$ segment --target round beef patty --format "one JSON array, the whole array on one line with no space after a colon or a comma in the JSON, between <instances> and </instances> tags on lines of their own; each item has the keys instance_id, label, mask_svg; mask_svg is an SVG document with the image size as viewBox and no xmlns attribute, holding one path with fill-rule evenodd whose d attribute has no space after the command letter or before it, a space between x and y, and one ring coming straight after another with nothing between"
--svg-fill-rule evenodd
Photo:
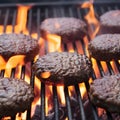
<instances>
[{"instance_id":1,"label":"round beef patty","mask_svg":"<svg viewBox=\"0 0 120 120\"><path fill-rule=\"evenodd\" d=\"M98 32L104 34L109 33L120 33L120 10L112 10L110 11L109 11L100 16L100 32Z\"/></svg>"},{"instance_id":2,"label":"round beef patty","mask_svg":"<svg viewBox=\"0 0 120 120\"><path fill-rule=\"evenodd\" d=\"M45 39L47 39L47 34L55 34L61 36L62 41L65 43L71 41L78 40L82 38L86 35L87 31L87 26L85 22L79 19L75 18L68 17L65 17L61 18L48 18L44 20L41 24L40 28L41 36L42 37Z\"/></svg>"},{"instance_id":3,"label":"round beef patty","mask_svg":"<svg viewBox=\"0 0 120 120\"><path fill-rule=\"evenodd\" d=\"M6 116L13 116L17 113L19 112L23 112L30 107L32 100L33 102L34 96L34 95L32 87L26 82L20 79L14 78L0 78L0 118Z\"/></svg>"},{"instance_id":4,"label":"round beef patty","mask_svg":"<svg viewBox=\"0 0 120 120\"><path fill-rule=\"evenodd\" d=\"M89 93L91 101L94 104L99 107L103 108L111 112L120 112L120 74L116 74L118 75L105 76L102 78L94 80L92 84L90 85L90 89Z\"/></svg>"},{"instance_id":5,"label":"round beef patty","mask_svg":"<svg viewBox=\"0 0 120 120\"><path fill-rule=\"evenodd\" d=\"M10 34L1 34L0 37L0 55L6 60L7 60L11 57L15 55L25 55L25 59L28 61L33 60L35 56L39 53L39 47L38 40L34 39L27 35L21 34L12 33Z\"/></svg>"},{"instance_id":6,"label":"round beef patty","mask_svg":"<svg viewBox=\"0 0 120 120\"><path fill-rule=\"evenodd\" d=\"M75 53L63 52L52 52L38 58L37 60L33 65L33 70L38 78L43 82L50 84L57 85L70 85L82 82L88 80L92 72L92 65L90 61L87 56Z\"/></svg>"},{"instance_id":7,"label":"round beef patty","mask_svg":"<svg viewBox=\"0 0 120 120\"><path fill-rule=\"evenodd\" d=\"M88 45L88 50L90 54L90 56L98 60L103 61L109 61L113 59L115 60L119 60L120 58L120 34L102 34L104 35L100 35L93 39Z\"/></svg>"}]
</instances>

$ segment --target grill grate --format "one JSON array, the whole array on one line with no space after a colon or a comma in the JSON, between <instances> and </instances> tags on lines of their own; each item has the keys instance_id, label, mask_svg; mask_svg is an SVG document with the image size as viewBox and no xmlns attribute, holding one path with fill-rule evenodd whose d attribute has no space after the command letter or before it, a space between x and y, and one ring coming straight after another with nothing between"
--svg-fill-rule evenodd
<instances>
[{"instance_id":1,"label":"grill grate","mask_svg":"<svg viewBox=\"0 0 120 120\"><path fill-rule=\"evenodd\" d=\"M40 33L39 28L41 21L42 21L46 18L53 17L74 17L82 19L84 19L84 17L89 10L90 9L84 9L80 8L81 2L80 3L74 2L76 3L70 3L70 4L66 2L58 3L54 2L49 4L45 3L38 4L33 6L32 7L28 12L27 21L27 28L30 36L31 35L36 32L38 36L38 40L40 37ZM6 32L7 30L8 25L12 25L12 28L10 32L15 32L15 28L17 15L17 6L11 5L7 5L5 6L1 6L0 9L0 16L1 20L0 21L0 26L2 26L0 32ZM83 40L79 40L78 42L74 42L69 44L62 44L62 51L68 51L72 48L75 52L87 54L87 50L86 47L88 43L90 40L89 35L87 38ZM98 19L100 15L109 10L115 9L119 9L120 7L120 2L119 4L115 2L113 3L104 2L104 3L99 2L95 2L94 5L95 12ZM109 62L105 62L106 68L106 72L103 67L103 63L99 61L95 61L97 69L98 69L98 74L96 74L95 68L92 77L93 80L97 78L99 76L103 77L106 73L111 75L115 73L115 71L113 68L112 64ZM79 85L75 85L74 88L75 95L78 103L78 107L80 112L80 118L76 119L85 120L89 120L86 116L85 110L80 90ZM59 116L60 116L60 112L59 107L60 107L59 98L56 86L52 86L53 100L54 115L54 119L52 120L61 120ZM41 82L40 87L40 91L41 89L40 96L41 100L40 115L40 119L42 120L46 120L45 108L46 108L45 103L47 86ZM66 117L67 116L69 120L73 120L73 111L71 105L71 98L69 94L69 87L64 87L64 92L66 104L67 113ZM90 103L90 110L93 116L94 117L90 120L101 120L98 116L98 114L96 106L95 106ZM43 50L39 53L42 55L48 53L49 51L48 46L49 48L49 43L46 41L44 41ZM25 79L26 71L28 69L27 65L25 65L21 67L20 78ZM35 88L35 77L31 69L30 76L30 83L33 88ZM120 66L119 61L113 61L113 64L117 67L115 68L119 73L120 71ZM31 119L31 109L30 107L27 111L26 119L29 120ZM16 71L17 68L12 68L10 77L15 77ZM112 115L107 111L106 110L108 120L113 120ZM89 83L87 82L85 83L84 83L86 87L86 91L90 90L89 89ZM0 76L4 76L5 72L5 70L1 70ZM10 118L13 120L17 117L15 116L14 116ZM30 66L34 63L32 61ZM29 66L29 71L31 68L31 66L30 68Z\"/></svg>"}]
</instances>

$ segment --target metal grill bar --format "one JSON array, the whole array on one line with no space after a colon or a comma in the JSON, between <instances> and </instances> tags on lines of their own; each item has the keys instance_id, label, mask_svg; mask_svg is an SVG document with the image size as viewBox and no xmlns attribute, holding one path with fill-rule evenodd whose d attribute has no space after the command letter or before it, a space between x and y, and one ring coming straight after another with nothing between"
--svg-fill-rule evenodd
<instances>
[{"instance_id":1,"label":"metal grill bar","mask_svg":"<svg viewBox=\"0 0 120 120\"><path fill-rule=\"evenodd\" d=\"M42 21L46 18L53 17L65 17L63 16L70 17L76 17L82 19L84 19L84 15L88 12L88 10L84 10L77 6L81 4L81 3L66 3L62 4L62 2L58 4L59 3L54 2L54 3L47 4L49 3L44 3L33 6L34 7L29 10L27 25L28 30L29 34L30 35L35 32L37 33L39 40L40 34L39 28L41 21ZM7 26L8 24L9 26L9 19L12 15L12 21L11 23L12 27L12 31L10 32L15 32L15 25L17 13L17 9L15 7L11 7L4 10L6 11L1 10L5 7L1 7L0 10L0 16L4 18L3 24L4 28L3 27L3 32L6 32ZM46 87L48 86L43 83L42 82L40 86L41 90L40 96L41 100L41 108L40 112L41 120L46 120L46 115L45 110L46 106L45 102L46 98ZM59 101L59 97L57 92L57 88L56 86L52 86L53 97L53 101L54 105L53 104L54 112L54 118L55 120L59 120L60 119L60 115L59 106L60 108ZM111 4L107 4L105 5L102 0L102 3L94 4L95 8L96 15L99 16L105 12L112 9L119 9L120 7L119 5L114 3L116 5L114 6L109 5ZM78 105L80 110L81 118L79 119L83 120L87 120L85 112L84 106L81 95L80 89L78 85L75 85L74 87L76 96L77 96ZM73 118L71 103L71 101L69 93L69 87L65 86L64 89L65 100L66 102L67 116L69 120L72 120ZM101 78L102 77L107 74L111 74L109 75L115 74L115 71L114 71L110 62L106 62L107 70L108 71L104 71L103 66L100 61L96 61L100 74ZM74 51L80 53L86 54L87 56L86 42L89 42L90 40L89 34L86 39L87 40L80 40L78 41L81 46L81 51L78 50L78 47L76 42L70 43L73 45L71 45ZM99 120L98 112L97 111L97 107L95 106L89 101L91 106L91 110L94 118L94 120ZM33 71L31 70L30 80L30 84L34 89L35 87L35 76ZM26 70L26 66L22 66L21 71L20 79L25 79ZM62 51L69 51L69 45L67 44L62 44ZM27 110L27 114L26 119L29 120L31 119L31 107ZM45 41L44 54L45 52L45 54L49 52L48 47L48 41ZM16 68L13 68L11 71L11 73L10 77L15 78ZM120 65L118 61L114 61L117 69L120 73ZM108 120L113 120L111 113L110 113L107 111L106 110ZM88 94L89 91L89 83L87 82L85 82L85 86ZM4 77L5 71L6 70L1 70L0 75L2 77ZM92 78L93 80L97 78L94 70L93 73ZM11 119L14 120L15 120L15 116L12 116ZM30 68L30 70L33 63L34 62L31 62ZM4 13L5 15L3 16L2 14ZM89 99L89 94L88 97Z\"/></svg>"},{"instance_id":2,"label":"metal grill bar","mask_svg":"<svg viewBox=\"0 0 120 120\"><path fill-rule=\"evenodd\" d=\"M70 100L68 91L68 87L65 87L64 90L66 102L67 111L68 117L69 120L72 120L72 113L71 109L70 105L71 107Z\"/></svg>"},{"instance_id":3,"label":"metal grill bar","mask_svg":"<svg viewBox=\"0 0 120 120\"><path fill-rule=\"evenodd\" d=\"M41 85L41 120L45 120L45 86L42 82Z\"/></svg>"},{"instance_id":4,"label":"metal grill bar","mask_svg":"<svg viewBox=\"0 0 120 120\"><path fill-rule=\"evenodd\" d=\"M56 86L53 86L53 92L54 104L54 109L55 113L54 118L55 120L59 120L59 105L57 93L57 89Z\"/></svg>"},{"instance_id":5,"label":"metal grill bar","mask_svg":"<svg viewBox=\"0 0 120 120\"><path fill-rule=\"evenodd\" d=\"M78 101L81 114L81 120L86 120L85 112L84 111L84 107L82 101L81 94L79 90L79 86L77 85L75 85L75 88L77 96Z\"/></svg>"},{"instance_id":6,"label":"metal grill bar","mask_svg":"<svg viewBox=\"0 0 120 120\"><path fill-rule=\"evenodd\" d=\"M4 23L4 27L3 32L7 31L6 30L6 26L8 21L9 12L9 9L6 9L5 18Z\"/></svg>"}]
</instances>

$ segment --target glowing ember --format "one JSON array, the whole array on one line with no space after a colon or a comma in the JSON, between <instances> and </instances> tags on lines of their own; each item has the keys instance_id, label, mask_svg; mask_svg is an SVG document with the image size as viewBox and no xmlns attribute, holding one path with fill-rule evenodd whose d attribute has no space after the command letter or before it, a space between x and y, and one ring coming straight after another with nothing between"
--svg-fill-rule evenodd
<instances>
[{"instance_id":1,"label":"glowing ember","mask_svg":"<svg viewBox=\"0 0 120 120\"><path fill-rule=\"evenodd\" d=\"M23 55L17 55L12 57L6 62L0 55L0 70L3 69L5 69L5 74L4 76L10 77L11 69L15 67L16 67L16 72L15 77L20 78L22 77L26 82L30 84L30 82L31 70L29 70L31 67L31 63L29 63L25 64L24 61L25 56ZM28 10L32 7L28 6L19 6L18 9L16 25L15 26L9 25L6 26L6 33L12 33L14 28L14 32L17 33L23 32L25 34L29 35L29 32L26 26L27 26L27 20ZM89 26L90 34L91 39L93 39L96 35L99 29L99 23L95 16L95 14L92 2L84 2L81 7L82 8L89 8L89 11L85 18ZM50 52L59 51L59 52L64 51L65 48L64 47L61 42L61 37L57 35L53 34L48 34L46 35L48 42L48 51L46 52ZM31 116L33 116L35 109L37 105L40 105L41 101L40 95L41 89L40 83L41 85L41 83L39 79L35 77L35 79L33 83L34 85L34 93L35 95L34 100L31 107ZM51 108L52 109L53 107L53 91L52 86L49 86L45 85L45 115L48 115ZM61 105L65 106L66 102L65 98L64 87L62 86L57 86L57 90L58 98L60 102ZM31 36L36 39L39 39L39 43L41 47L40 56L41 54L41 56L45 54L45 45L46 41L42 38L39 38L38 34L36 33L32 33ZM100 73L96 60L92 58L93 68L95 70L95 74L98 79L100 77ZM75 43L77 50L78 53L84 54L84 50L81 41L75 41ZM81 94L81 96L83 99L86 92L86 88L84 83L80 83L79 85L79 89ZM17 120L26 119L27 111L26 111L23 113L17 114L16 119ZM75 88L74 86L70 86L68 87L69 95L70 97L74 96L75 92ZM66 45L69 52L75 52L73 44L70 42L66 44ZM89 42L87 37L84 37L83 40L87 54L88 56L89 54L87 50L88 42ZM42 78L49 78L51 74L50 72L45 72L41 74ZM105 62L101 62L104 72L108 71L107 66ZM22 65L25 65L26 70L25 71L25 76L22 76L21 73ZM109 63L112 65L114 71L117 72L118 72L118 70L115 63L113 62ZM3 33L4 29L4 26L0 25L0 34ZM102 109L99 109L98 112L99 115L101 115L103 111ZM56 23L55 22L55 27L60 29L60 25ZM89 83L93 82L92 81L92 78L90 78ZM39 57L37 56L36 56L35 60ZM68 118L65 118L65 120L68 120ZM94 25L94 30L93 28ZM13 62L16 61L18 62Z\"/></svg>"}]
</instances>

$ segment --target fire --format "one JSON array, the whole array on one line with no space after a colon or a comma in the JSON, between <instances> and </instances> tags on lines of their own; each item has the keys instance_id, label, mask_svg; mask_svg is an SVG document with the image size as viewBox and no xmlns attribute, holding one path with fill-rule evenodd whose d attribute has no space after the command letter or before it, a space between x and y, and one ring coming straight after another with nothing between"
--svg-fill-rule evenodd
<instances>
[{"instance_id":1,"label":"fire","mask_svg":"<svg viewBox=\"0 0 120 120\"><path fill-rule=\"evenodd\" d=\"M61 46L60 48L61 44L61 37L55 34L46 34L46 38L48 42L48 51L51 52L57 51L61 51Z\"/></svg>"},{"instance_id":2,"label":"fire","mask_svg":"<svg viewBox=\"0 0 120 120\"><path fill-rule=\"evenodd\" d=\"M20 6L18 7L17 20L17 25L18 29L16 29L20 31L19 32L23 31L25 33L27 31L26 26L27 22L27 18L28 10L32 7L30 6ZM24 18L24 19L23 20L23 18ZM17 32L17 31L16 30L16 32Z\"/></svg>"},{"instance_id":3,"label":"fire","mask_svg":"<svg viewBox=\"0 0 120 120\"><path fill-rule=\"evenodd\" d=\"M96 60L93 58L91 58L91 60L93 64L93 69L96 71L94 71L97 78L101 77L100 76L99 68L98 67Z\"/></svg>"},{"instance_id":4,"label":"fire","mask_svg":"<svg viewBox=\"0 0 120 120\"><path fill-rule=\"evenodd\" d=\"M31 64L30 62L25 64L24 62L25 56L23 55L16 55L10 58L6 61L4 59L1 55L0 58L0 70L5 69L4 77L10 77L11 72L12 68L17 68L15 69L15 73L14 77L19 78L25 79L26 82L30 84L30 80L31 70L30 71ZM28 10L32 7L30 6L18 6L18 8L15 25L14 26L12 25L6 25L6 30L2 24L1 26L0 24L0 34L2 34L4 30L5 29L5 33L12 33L14 31L15 33L19 33L21 32L25 34L29 35L29 32L27 28L27 21L28 17L27 19ZM35 89L34 87L35 98L32 104L32 108L33 109L35 108L36 104L40 103L40 97L39 99L40 91L40 80L39 80L35 78L35 83L34 81ZM16 116L16 120L26 119L27 111L23 112L25 113L17 114ZM34 33L30 35L32 36L32 37L36 39L38 39L38 34L36 33ZM24 75L26 76L22 76L21 69L22 71L22 66L25 66L25 71ZM33 110L31 111L31 115L33 115L34 111ZM5 119L9 118L7 117L5 118L3 119ZM40 42L39 44L41 44Z\"/></svg>"},{"instance_id":5,"label":"fire","mask_svg":"<svg viewBox=\"0 0 120 120\"><path fill-rule=\"evenodd\" d=\"M41 77L45 79L50 77L51 73L50 75L50 72L43 72L42 74L41 72Z\"/></svg>"},{"instance_id":6,"label":"fire","mask_svg":"<svg viewBox=\"0 0 120 120\"><path fill-rule=\"evenodd\" d=\"M27 23L27 16L28 10L32 7L30 6L18 6L18 11L16 24L15 26L9 25L6 26L6 31L4 32L8 33L12 33L13 32L13 28L14 28L14 32L17 33L24 32L22 33L27 34L29 33L26 27ZM19 65L19 64L23 65L24 64L24 60L25 56L23 55L16 55L14 56L8 59L10 60L7 61L6 62L2 56L0 56L0 61L2 61L1 64L3 65L0 65L0 70L3 69L8 68L10 69L15 67ZM4 26L2 25L0 25L0 34L4 33L3 32ZM34 36L36 35L31 35ZM8 74L7 76L9 76ZM15 61L17 62L14 62Z\"/></svg>"},{"instance_id":7,"label":"fire","mask_svg":"<svg viewBox=\"0 0 120 120\"><path fill-rule=\"evenodd\" d=\"M74 52L74 50L73 46L71 42L69 42L68 41L67 46L69 52Z\"/></svg>"},{"instance_id":8,"label":"fire","mask_svg":"<svg viewBox=\"0 0 120 120\"><path fill-rule=\"evenodd\" d=\"M65 105L65 100L64 91L64 87L62 86L58 86L60 87L57 87L58 94L60 99L60 103L63 105Z\"/></svg>"},{"instance_id":9,"label":"fire","mask_svg":"<svg viewBox=\"0 0 120 120\"><path fill-rule=\"evenodd\" d=\"M84 83L83 83L79 84L79 86L82 99L83 98L86 92L86 88Z\"/></svg>"},{"instance_id":10,"label":"fire","mask_svg":"<svg viewBox=\"0 0 120 120\"><path fill-rule=\"evenodd\" d=\"M93 1L89 1L91 2L84 2L81 6L81 8L89 8L89 11L85 17L86 22L87 21L89 28L90 31L88 32L91 34L89 34L92 40L94 38L98 32L100 26L99 22L95 16L94 6L93 5Z\"/></svg>"},{"instance_id":11,"label":"fire","mask_svg":"<svg viewBox=\"0 0 120 120\"><path fill-rule=\"evenodd\" d=\"M10 77L11 69L15 67L16 67L16 72L15 77L19 78L21 77L21 73L22 65L25 65L26 70L25 71L25 76L23 76L26 82L30 83L30 79L31 71L28 69L31 67L30 63L25 64L24 61L25 56L23 55L17 55L12 57L7 61L5 61L1 55L0 58L0 62L1 60L0 66L0 70L6 68L4 77L5 76ZM14 28L14 32L17 33L23 32L25 34L29 35L29 32L26 26L27 26L27 20L28 10L32 7L30 6L18 6L17 20L15 26L9 25L6 26L6 33L12 33ZM89 11L85 18L87 22L90 26L89 30L90 30L91 39L95 37L99 29L99 23L95 16L95 14L92 2L86 2L82 4L81 8L89 8ZM59 52L64 51L64 47L62 45L61 37L57 35L53 34L47 34L46 36L48 44L48 51L46 52L50 52L59 51ZM40 94L41 89L40 86L41 83L39 79L35 77L34 84L34 90L35 96L32 106L31 116L33 116L35 109L36 105L40 105L41 101ZM45 86L46 91L45 96L45 112L47 116L49 111L53 106L52 103L53 102L52 98L53 94L52 86ZM60 104L65 105L66 101L65 102L64 87L62 86L57 86L57 92L60 102ZM36 33L32 33L31 36L36 39L39 39L41 48L40 54L41 56L45 54L45 42L46 42L43 38L39 38L38 34ZM92 58L93 68L95 70L95 74L97 78L100 77L99 69L97 64L96 60ZM79 89L81 94L82 99L83 98L86 92L86 88L84 83L80 83L79 85ZM82 43L79 41L75 41L75 44L77 48L77 52L83 54L84 54L84 52L82 48ZM66 44L69 52L75 52L73 44L71 42ZM20 115L18 113L15 120L26 119L26 110L25 112ZM70 97L74 95L72 94L75 94L75 89L72 85L68 87L69 91L69 95ZM49 77L51 73L49 72L45 72L40 75L44 78L48 78ZM85 47L88 55L87 47L88 43L88 41L87 37L84 37L84 42L86 46ZM100 62L103 67L104 71L107 71L107 66L104 62ZM2 34L4 30L4 26L0 25L0 34ZM117 69L114 62L109 63L113 66L115 72ZM56 28L60 28L60 25L56 23L55 24ZM90 79L89 82L90 84L92 81L92 79ZM94 24L94 28L93 30L93 26ZM37 59L38 55L37 57L34 59ZM13 62L16 61L18 62ZM68 119L67 117L66 120Z\"/></svg>"},{"instance_id":12,"label":"fire","mask_svg":"<svg viewBox=\"0 0 120 120\"><path fill-rule=\"evenodd\" d=\"M114 73L117 73L115 74L119 73L119 72L116 65L114 61L111 61L110 63L113 69Z\"/></svg>"}]
</instances>

